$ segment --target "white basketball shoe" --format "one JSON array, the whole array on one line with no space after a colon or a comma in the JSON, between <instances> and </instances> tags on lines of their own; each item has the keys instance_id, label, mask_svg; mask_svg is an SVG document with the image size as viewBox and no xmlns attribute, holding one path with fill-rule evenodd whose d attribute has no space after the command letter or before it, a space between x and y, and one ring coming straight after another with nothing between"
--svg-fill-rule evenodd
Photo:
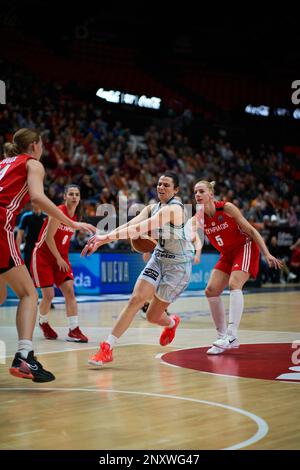
<instances>
[{"instance_id":1,"label":"white basketball shoe","mask_svg":"<svg viewBox=\"0 0 300 470\"><path fill-rule=\"evenodd\" d=\"M213 343L213 346L219 348L224 351L230 349L239 348L240 344L237 338L233 336L229 335L227 335L222 338L219 339Z\"/></svg>"},{"instance_id":2,"label":"white basketball shoe","mask_svg":"<svg viewBox=\"0 0 300 470\"><path fill-rule=\"evenodd\" d=\"M213 355L222 354L224 351L225 350L218 347L213 345L213 346L206 351L206 354L211 355Z\"/></svg>"}]
</instances>

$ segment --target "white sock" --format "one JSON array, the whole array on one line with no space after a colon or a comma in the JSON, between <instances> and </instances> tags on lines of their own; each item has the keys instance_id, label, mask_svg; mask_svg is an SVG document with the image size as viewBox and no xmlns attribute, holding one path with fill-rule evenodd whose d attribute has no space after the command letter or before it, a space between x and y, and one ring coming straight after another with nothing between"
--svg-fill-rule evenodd
<instances>
[{"instance_id":1,"label":"white sock","mask_svg":"<svg viewBox=\"0 0 300 470\"><path fill-rule=\"evenodd\" d=\"M108 336L106 342L107 343L110 345L110 349L114 349L113 348L118 339L117 337L111 334L109 335Z\"/></svg>"},{"instance_id":2,"label":"white sock","mask_svg":"<svg viewBox=\"0 0 300 470\"><path fill-rule=\"evenodd\" d=\"M31 340L28 340L22 339L18 341L18 351L22 356L25 360L27 357L29 352L33 350L33 344Z\"/></svg>"},{"instance_id":3,"label":"white sock","mask_svg":"<svg viewBox=\"0 0 300 470\"><path fill-rule=\"evenodd\" d=\"M78 315L72 315L74 316L69 316L68 318L69 328L72 330L76 328L77 326L78 328Z\"/></svg>"},{"instance_id":4,"label":"white sock","mask_svg":"<svg viewBox=\"0 0 300 470\"><path fill-rule=\"evenodd\" d=\"M207 297L207 301L208 301L213 320L215 324L217 332L219 338L222 338L226 333L226 315L224 305L220 296L216 296L214 297Z\"/></svg>"},{"instance_id":5,"label":"white sock","mask_svg":"<svg viewBox=\"0 0 300 470\"><path fill-rule=\"evenodd\" d=\"M169 328L173 328L175 325L175 320L171 317L169 317L170 322L168 326L166 327Z\"/></svg>"},{"instance_id":6,"label":"white sock","mask_svg":"<svg viewBox=\"0 0 300 470\"><path fill-rule=\"evenodd\" d=\"M237 335L237 330L238 330L242 315L244 306L244 298L242 290L238 289L230 291L229 317L227 333L228 335L236 337Z\"/></svg>"},{"instance_id":7,"label":"white sock","mask_svg":"<svg viewBox=\"0 0 300 470\"><path fill-rule=\"evenodd\" d=\"M39 314L39 321L41 324L46 323L48 323L49 318L48 317L48 313L44 315Z\"/></svg>"}]
</instances>

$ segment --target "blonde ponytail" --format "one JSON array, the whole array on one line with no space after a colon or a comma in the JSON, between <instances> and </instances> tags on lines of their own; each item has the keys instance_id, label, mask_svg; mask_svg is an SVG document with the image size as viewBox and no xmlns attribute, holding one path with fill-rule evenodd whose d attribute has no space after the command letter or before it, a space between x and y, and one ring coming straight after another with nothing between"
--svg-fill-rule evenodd
<instances>
[{"instance_id":1,"label":"blonde ponytail","mask_svg":"<svg viewBox=\"0 0 300 470\"><path fill-rule=\"evenodd\" d=\"M17 145L9 142L6 142L3 147L4 156L10 158L8 157L12 157L20 153Z\"/></svg>"},{"instance_id":2,"label":"blonde ponytail","mask_svg":"<svg viewBox=\"0 0 300 470\"><path fill-rule=\"evenodd\" d=\"M6 156L10 157L27 152L30 144L34 143L38 143L40 139L40 134L38 130L26 128L22 128L15 132L13 139L13 143L6 143L4 146L4 151Z\"/></svg>"}]
</instances>

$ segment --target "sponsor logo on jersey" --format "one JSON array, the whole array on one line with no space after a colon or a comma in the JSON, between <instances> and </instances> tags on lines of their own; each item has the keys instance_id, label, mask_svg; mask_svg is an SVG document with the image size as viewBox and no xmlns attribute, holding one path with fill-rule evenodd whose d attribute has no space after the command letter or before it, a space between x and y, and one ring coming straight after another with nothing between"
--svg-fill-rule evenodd
<instances>
[{"instance_id":1,"label":"sponsor logo on jersey","mask_svg":"<svg viewBox=\"0 0 300 470\"><path fill-rule=\"evenodd\" d=\"M146 268L143 273L143 275L151 278L155 281L156 281L159 275L159 272L150 268Z\"/></svg>"},{"instance_id":2,"label":"sponsor logo on jersey","mask_svg":"<svg viewBox=\"0 0 300 470\"><path fill-rule=\"evenodd\" d=\"M175 259L176 255L171 253L164 252L157 249L155 250L155 254L158 258Z\"/></svg>"},{"instance_id":3,"label":"sponsor logo on jersey","mask_svg":"<svg viewBox=\"0 0 300 470\"><path fill-rule=\"evenodd\" d=\"M229 226L227 222L223 222L225 223L208 228L205 228L205 232L207 235L211 234L224 230Z\"/></svg>"},{"instance_id":4,"label":"sponsor logo on jersey","mask_svg":"<svg viewBox=\"0 0 300 470\"><path fill-rule=\"evenodd\" d=\"M73 233L75 232L75 229L72 228L68 226L61 224L59 225L59 229L65 231Z\"/></svg>"}]
</instances>

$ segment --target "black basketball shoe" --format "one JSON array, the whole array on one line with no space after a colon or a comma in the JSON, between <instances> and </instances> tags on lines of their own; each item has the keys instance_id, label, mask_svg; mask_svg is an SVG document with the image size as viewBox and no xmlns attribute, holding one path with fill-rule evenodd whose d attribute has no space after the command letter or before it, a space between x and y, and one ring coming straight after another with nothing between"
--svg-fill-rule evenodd
<instances>
[{"instance_id":1,"label":"black basketball shoe","mask_svg":"<svg viewBox=\"0 0 300 470\"><path fill-rule=\"evenodd\" d=\"M28 356L25 360L19 352L16 353L10 369L9 370L10 374L16 377L30 379L35 382L49 382L55 380L55 376L50 372L45 370L41 364L37 360L35 356L33 351L29 351Z\"/></svg>"}]
</instances>

